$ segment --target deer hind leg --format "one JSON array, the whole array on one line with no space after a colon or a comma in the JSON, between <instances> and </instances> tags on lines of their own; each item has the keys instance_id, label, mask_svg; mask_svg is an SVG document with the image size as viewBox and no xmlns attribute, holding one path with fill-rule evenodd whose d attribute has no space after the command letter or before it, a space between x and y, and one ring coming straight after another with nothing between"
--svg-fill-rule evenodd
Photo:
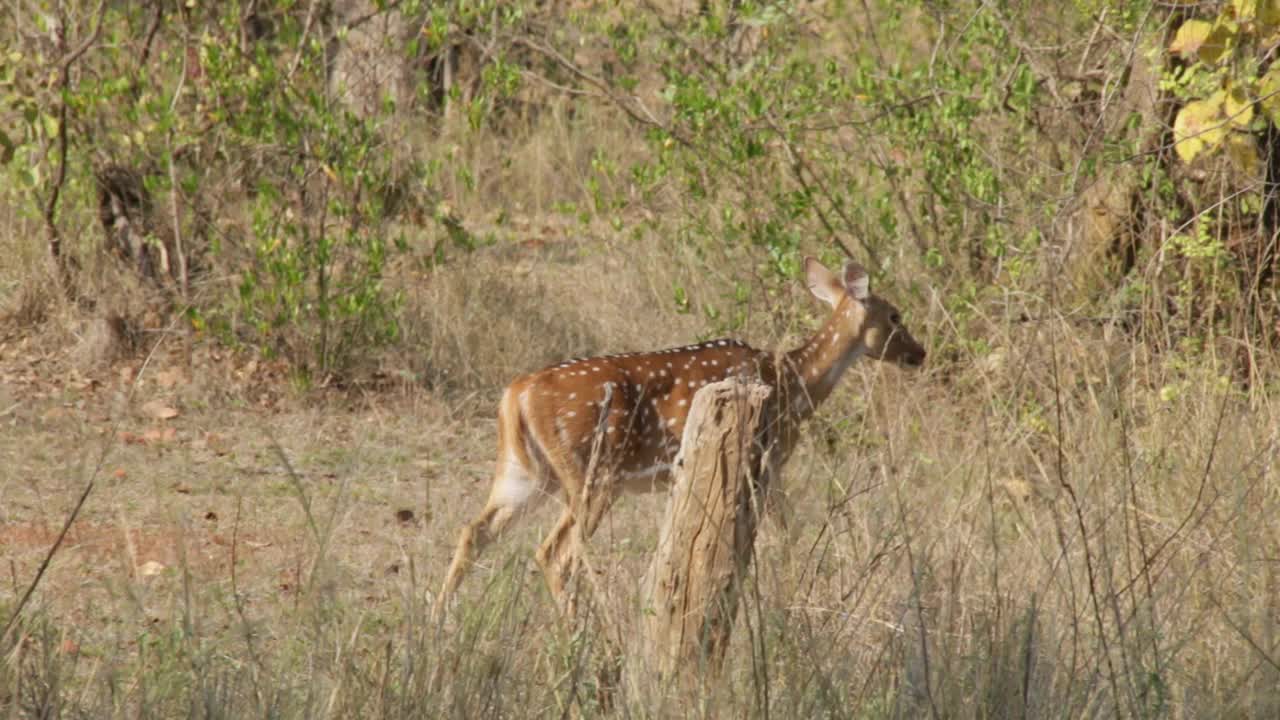
<instances>
[{"instance_id":1,"label":"deer hind leg","mask_svg":"<svg viewBox=\"0 0 1280 720\"><path fill-rule=\"evenodd\" d=\"M513 456L500 461L486 505L479 515L464 527L460 535L446 579L438 600L438 607L445 607L480 554L516 520L527 514L545 499L551 490L548 483L536 477Z\"/></svg>"},{"instance_id":2,"label":"deer hind leg","mask_svg":"<svg viewBox=\"0 0 1280 720\"><path fill-rule=\"evenodd\" d=\"M560 518L553 530L546 536L536 555L536 559L543 572L550 594L564 615L570 619L576 619L578 613L577 590L575 583L583 566L583 543L590 538L611 506L617 495L611 486L605 485L576 503L571 501L563 510Z\"/></svg>"},{"instance_id":3,"label":"deer hind leg","mask_svg":"<svg viewBox=\"0 0 1280 720\"><path fill-rule=\"evenodd\" d=\"M610 459L603 443L612 385L607 385L595 433L584 439L579 439L580 447L570 446L561 426L539 433L537 428L532 428L542 460L563 488L566 503L555 527L546 537L536 553L536 559L543 572L551 596L567 619L575 619L577 615L577 589L573 583L582 564L582 542L589 538L612 503L615 495L614 474L608 470ZM559 442L545 442L552 436Z\"/></svg>"},{"instance_id":4,"label":"deer hind leg","mask_svg":"<svg viewBox=\"0 0 1280 720\"><path fill-rule=\"evenodd\" d=\"M535 558L543 573L548 590L553 599L564 615L571 617L576 613L576 606L566 589L573 576L578 552L574 538L575 518L571 506L566 506L552 531L546 537L536 553Z\"/></svg>"}]
</instances>

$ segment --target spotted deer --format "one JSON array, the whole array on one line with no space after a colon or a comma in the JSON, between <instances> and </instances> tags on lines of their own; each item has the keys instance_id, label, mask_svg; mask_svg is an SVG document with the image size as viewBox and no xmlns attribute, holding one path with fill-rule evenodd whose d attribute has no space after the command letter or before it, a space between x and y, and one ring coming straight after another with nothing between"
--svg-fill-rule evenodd
<instances>
[{"instance_id":1,"label":"spotted deer","mask_svg":"<svg viewBox=\"0 0 1280 720\"><path fill-rule=\"evenodd\" d=\"M856 263L847 263L839 277L812 258L805 258L805 273L809 291L833 310L825 325L798 349L777 353L755 349L737 340L723 339L673 349L571 360L516 378L505 390L498 411L498 460L488 499L481 513L462 530L438 603L445 608L478 554L517 519L547 498L559 495L565 501L559 521L535 554L552 595L562 608L572 608L564 589L576 566L575 523L583 539L590 537L620 491L649 492L667 487L694 394L705 385L735 376L758 380L771 387L780 429L775 457L784 461L799 438L798 427L827 398L850 363L864 355L900 366L919 367L927 354L903 324L896 307L869 292L867 272ZM588 480L592 481L589 511L584 504Z\"/></svg>"}]
</instances>

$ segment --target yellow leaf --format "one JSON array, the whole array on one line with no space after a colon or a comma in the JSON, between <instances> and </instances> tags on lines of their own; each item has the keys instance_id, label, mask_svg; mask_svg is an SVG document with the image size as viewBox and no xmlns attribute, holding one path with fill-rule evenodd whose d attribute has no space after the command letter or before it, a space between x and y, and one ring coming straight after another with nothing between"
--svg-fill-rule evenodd
<instances>
[{"instance_id":1,"label":"yellow leaf","mask_svg":"<svg viewBox=\"0 0 1280 720\"><path fill-rule=\"evenodd\" d=\"M1175 149L1182 160L1190 164L1203 151L1217 149L1226 134L1227 130L1221 115L1225 93L1220 91L1204 100L1192 101L1179 110L1174 122Z\"/></svg>"},{"instance_id":2,"label":"yellow leaf","mask_svg":"<svg viewBox=\"0 0 1280 720\"><path fill-rule=\"evenodd\" d=\"M1226 138L1225 145L1226 153L1236 167L1243 173L1250 176L1256 176L1260 171L1260 160L1257 146L1254 136L1244 133L1232 133Z\"/></svg>"},{"instance_id":3,"label":"yellow leaf","mask_svg":"<svg viewBox=\"0 0 1280 720\"><path fill-rule=\"evenodd\" d=\"M1185 22L1179 27L1172 42L1169 47L1170 52L1186 56L1196 52L1208 39L1213 29L1213 25L1206 21L1193 19Z\"/></svg>"},{"instance_id":4,"label":"yellow leaf","mask_svg":"<svg viewBox=\"0 0 1280 720\"><path fill-rule=\"evenodd\" d=\"M1233 23L1219 21L1214 27L1197 51L1198 59L1207 64L1214 64L1226 53L1235 37L1238 27Z\"/></svg>"},{"instance_id":5,"label":"yellow leaf","mask_svg":"<svg viewBox=\"0 0 1280 720\"><path fill-rule=\"evenodd\" d=\"M1264 114L1273 124L1280 125L1280 66L1273 65L1259 81L1257 87L1258 103L1261 107Z\"/></svg>"},{"instance_id":6,"label":"yellow leaf","mask_svg":"<svg viewBox=\"0 0 1280 720\"><path fill-rule=\"evenodd\" d=\"M1233 126L1241 128L1247 127L1252 120L1254 113L1254 105L1245 88L1237 85L1230 85L1225 93L1224 106L1225 116Z\"/></svg>"},{"instance_id":7,"label":"yellow leaf","mask_svg":"<svg viewBox=\"0 0 1280 720\"><path fill-rule=\"evenodd\" d=\"M1254 18L1258 12L1259 0L1232 0L1231 5L1235 12L1235 17L1239 20L1248 20Z\"/></svg>"},{"instance_id":8,"label":"yellow leaf","mask_svg":"<svg viewBox=\"0 0 1280 720\"><path fill-rule=\"evenodd\" d=\"M1264 36L1278 25L1280 25L1280 0L1257 0L1257 6L1256 19L1259 26L1259 34Z\"/></svg>"},{"instance_id":9,"label":"yellow leaf","mask_svg":"<svg viewBox=\"0 0 1280 720\"><path fill-rule=\"evenodd\" d=\"M1194 54L1205 64L1215 64L1229 48L1237 33L1238 27L1235 23L1220 20L1216 23L1193 19L1185 22L1181 25L1169 47L1170 52L1188 57Z\"/></svg>"}]
</instances>

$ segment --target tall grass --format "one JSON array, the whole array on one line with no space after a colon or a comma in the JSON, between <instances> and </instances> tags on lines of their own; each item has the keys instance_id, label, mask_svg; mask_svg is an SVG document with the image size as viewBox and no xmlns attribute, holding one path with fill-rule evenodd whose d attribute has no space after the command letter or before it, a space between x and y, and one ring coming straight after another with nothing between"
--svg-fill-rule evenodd
<instances>
[{"instance_id":1,"label":"tall grass","mask_svg":"<svg viewBox=\"0 0 1280 720\"><path fill-rule=\"evenodd\" d=\"M612 643L625 653L638 612L634 589L653 543L661 496L627 498L602 527L590 551L599 632L577 632L557 617L528 558L552 512L541 513L497 548L464 587L460 607L442 623L432 623L432 599L461 519L480 505L492 448L491 397L460 392L442 406L386 399L357 412L331 407L298 410L286 419L237 420L211 408L199 422L278 436L282 447L245 453L268 477L257 481L242 468L222 491L184 495L168 492L163 479L182 470L183 457L141 458L162 495L138 505L137 489L121 482L102 489L95 518L172 527L182 551L158 577L141 576L130 563L87 568L84 545L70 547L5 645L0 680L5 705L18 715L290 717L552 716L699 717L1081 717L1267 717L1280 709L1275 558L1280 551L1275 461L1280 423L1270 393L1243 389L1212 366L1177 367L1046 308L1041 320L994 327L985 360L908 375L872 364L857 365L783 475L794 513L789 526L766 525L723 679L693 699L658 689L606 706L597 683ZM552 349L532 342L437 361L480 378L544 358ZM469 303L462 292L432 298L484 327L501 328L508 307ZM652 337L634 314L601 314L595 333ZM582 276L566 272L545 296L572 316ZM397 526L390 511L426 492L429 510L420 527ZM216 505L220 543L210 547L194 515ZM642 293L653 277L616 275L614 298ZM505 261L476 261L476 277L501 277ZM926 322L934 336L949 322L936 306ZM27 496L9 479L4 491L22 507ZM402 465L419 454L426 481ZM14 528L32 513L9 510L5 522Z\"/></svg>"}]
</instances>

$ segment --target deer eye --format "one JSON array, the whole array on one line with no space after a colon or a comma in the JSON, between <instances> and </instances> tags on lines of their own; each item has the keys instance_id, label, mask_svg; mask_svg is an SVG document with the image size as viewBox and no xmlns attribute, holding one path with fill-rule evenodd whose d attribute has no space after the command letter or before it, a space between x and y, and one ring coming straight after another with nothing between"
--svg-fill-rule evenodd
<instances>
[{"instance_id":1,"label":"deer eye","mask_svg":"<svg viewBox=\"0 0 1280 720\"><path fill-rule=\"evenodd\" d=\"M901 324L901 316L897 313L893 313L889 318L892 325L896 326Z\"/></svg>"}]
</instances>

